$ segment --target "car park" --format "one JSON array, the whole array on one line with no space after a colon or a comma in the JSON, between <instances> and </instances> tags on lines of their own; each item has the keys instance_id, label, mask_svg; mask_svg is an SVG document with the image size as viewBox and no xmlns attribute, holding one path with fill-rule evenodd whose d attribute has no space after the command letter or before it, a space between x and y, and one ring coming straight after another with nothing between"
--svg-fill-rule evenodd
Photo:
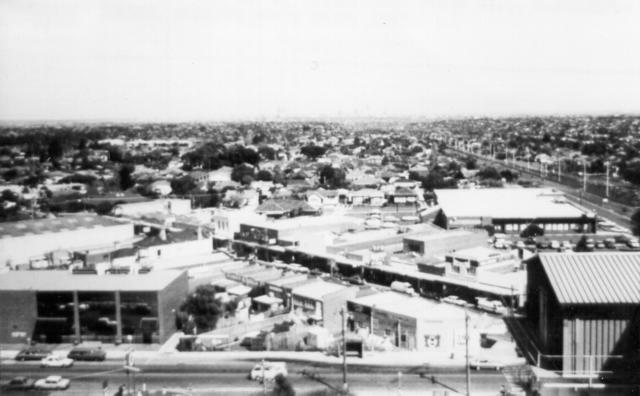
<instances>
[{"instance_id":1,"label":"car park","mask_svg":"<svg viewBox=\"0 0 640 396\"><path fill-rule=\"evenodd\" d=\"M470 368L477 371L482 370L494 370L499 371L504 367L500 363L492 361L488 359L473 359L469 364Z\"/></svg>"},{"instance_id":2,"label":"car park","mask_svg":"<svg viewBox=\"0 0 640 396\"><path fill-rule=\"evenodd\" d=\"M40 347L29 347L22 350L15 356L15 360L20 361L32 361L41 360L45 358L51 354L50 350Z\"/></svg>"},{"instance_id":3,"label":"car park","mask_svg":"<svg viewBox=\"0 0 640 396\"><path fill-rule=\"evenodd\" d=\"M45 378L40 379L35 382L34 388L40 390L65 390L69 388L70 384L70 380L57 375L53 375Z\"/></svg>"},{"instance_id":4,"label":"car park","mask_svg":"<svg viewBox=\"0 0 640 396\"><path fill-rule=\"evenodd\" d=\"M36 380L27 377L19 376L13 378L6 383L1 386L2 391L24 391L29 390L33 388Z\"/></svg>"},{"instance_id":5,"label":"car park","mask_svg":"<svg viewBox=\"0 0 640 396\"><path fill-rule=\"evenodd\" d=\"M63 356L57 355L50 355L41 360L41 367L54 367L59 368L72 367L74 363L74 360Z\"/></svg>"},{"instance_id":6,"label":"car park","mask_svg":"<svg viewBox=\"0 0 640 396\"><path fill-rule=\"evenodd\" d=\"M102 349L98 348L92 348L78 347L73 349L68 353L67 357L74 360L79 361L104 361L106 358L106 353Z\"/></svg>"},{"instance_id":7,"label":"car park","mask_svg":"<svg viewBox=\"0 0 640 396\"><path fill-rule=\"evenodd\" d=\"M281 362L263 361L263 362L256 364L250 373L250 379L260 381L271 381L275 380L276 376L280 374L286 377L288 375L286 363L285 362Z\"/></svg>"}]
</instances>

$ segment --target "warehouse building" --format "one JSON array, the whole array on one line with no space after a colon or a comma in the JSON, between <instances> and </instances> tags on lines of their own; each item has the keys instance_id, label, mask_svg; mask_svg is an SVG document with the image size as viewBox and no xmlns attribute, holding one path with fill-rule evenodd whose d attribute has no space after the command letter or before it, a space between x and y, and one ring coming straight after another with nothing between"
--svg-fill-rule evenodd
<instances>
[{"instance_id":1,"label":"warehouse building","mask_svg":"<svg viewBox=\"0 0 640 396\"><path fill-rule=\"evenodd\" d=\"M640 252L599 252L575 254L545 253L528 260L527 321L533 330L538 351L536 364L544 368L562 371L563 375L585 377L610 373L625 376L629 369L636 368L640 357Z\"/></svg>"},{"instance_id":2,"label":"warehouse building","mask_svg":"<svg viewBox=\"0 0 640 396\"><path fill-rule=\"evenodd\" d=\"M0 224L0 265L4 267L15 267L16 265L27 264L34 260L40 260L47 254L57 251L63 250L71 253L92 248L108 246L113 247L131 243L134 236L134 228L131 223L102 216L87 214L79 214L49 219L43 219L9 222Z\"/></svg>"},{"instance_id":3,"label":"warehouse building","mask_svg":"<svg viewBox=\"0 0 640 396\"><path fill-rule=\"evenodd\" d=\"M526 229L529 225L534 224L543 229L545 234L562 233L596 233L596 217L594 213L584 211L566 200L565 195L550 188L487 188L485 189L444 189L434 190L438 204L444 217L445 228L468 228L492 226L498 233L518 234Z\"/></svg>"},{"instance_id":4,"label":"warehouse building","mask_svg":"<svg viewBox=\"0 0 640 396\"><path fill-rule=\"evenodd\" d=\"M126 339L139 343L165 342L175 330L175 318L173 312L187 295L188 283L186 272L166 270L142 274L118 275L73 274L68 271L11 271L0 275L0 308L0 342L23 342L28 338L40 342L54 343L80 341L96 341L111 342Z\"/></svg>"}]
</instances>

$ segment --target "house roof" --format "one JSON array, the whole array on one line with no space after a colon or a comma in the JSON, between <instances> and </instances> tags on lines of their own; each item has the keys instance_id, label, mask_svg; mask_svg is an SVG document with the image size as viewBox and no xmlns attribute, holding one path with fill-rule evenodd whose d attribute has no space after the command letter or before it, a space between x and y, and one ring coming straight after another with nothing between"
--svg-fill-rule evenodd
<instances>
[{"instance_id":1,"label":"house roof","mask_svg":"<svg viewBox=\"0 0 640 396\"><path fill-rule=\"evenodd\" d=\"M539 259L560 304L640 304L640 252L598 252L594 253L565 254L561 253L540 253Z\"/></svg>"},{"instance_id":2,"label":"house roof","mask_svg":"<svg viewBox=\"0 0 640 396\"><path fill-rule=\"evenodd\" d=\"M256 212L261 213L284 213L296 210L300 210L303 212L315 212L316 210L304 201L291 199L283 199L279 200L268 200L262 203L256 210Z\"/></svg>"}]
</instances>

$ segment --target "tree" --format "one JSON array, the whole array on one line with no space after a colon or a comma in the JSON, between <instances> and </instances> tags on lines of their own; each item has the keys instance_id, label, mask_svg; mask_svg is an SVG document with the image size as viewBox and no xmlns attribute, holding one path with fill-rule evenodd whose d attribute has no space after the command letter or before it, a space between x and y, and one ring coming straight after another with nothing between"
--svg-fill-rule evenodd
<instances>
[{"instance_id":1,"label":"tree","mask_svg":"<svg viewBox=\"0 0 640 396\"><path fill-rule=\"evenodd\" d=\"M318 159L316 158L320 157L325 154L326 150L326 148L320 146L312 145L306 145L308 146L303 146L301 149L301 153L306 156L313 160Z\"/></svg>"},{"instance_id":2,"label":"tree","mask_svg":"<svg viewBox=\"0 0 640 396\"><path fill-rule=\"evenodd\" d=\"M185 175L185 176L171 180L171 188L174 193L178 195L184 195L188 194L192 192L198 188L196 181L189 175Z\"/></svg>"},{"instance_id":3,"label":"tree","mask_svg":"<svg viewBox=\"0 0 640 396\"><path fill-rule=\"evenodd\" d=\"M635 212L631 217L630 219L631 223L631 228L633 235L638 236L640 236L640 209L639 209L635 211Z\"/></svg>"},{"instance_id":4,"label":"tree","mask_svg":"<svg viewBox=\"0 0 640 396\"><path fill-rule=\"evenodd\" d=\"M132 177L133 172L135 168L133 164L122 164L120 167L118 172L120 189L124 191L134 186L135 183Z\"/></svg>"},{"instance_id":5,"label":"tree","mask_svg":"<svg viewBox=\"0 0 640 396\"><path fill-rule=\"evenodd\" d=\"M247 176L251 178L249 182L253 180L255 176L255 171L253 167L249 165L245 164L241 164L234 167L231 174L231 180L241 183L246 183L248 180Z\"/></svg>"},{"instance_id":6,"label":"tree","mask_svg":"<svg viewBox=\"0 0 640 396\"><path fill-rule=\"evenodd\" d=\"M275 150L271 147L266 145L263 145L258 148L258 152L261 157L267 160L274 160L276 155L276 154Z\"/></svg>"},{"instance_id":7,"label":"tree","mask_svg":"<svg viewBox=\"0 0 640 396\"><path fill-rule=\"evenodd\" d=\"M267 170L261 170L257 173L256 178L257 180L264 181L272 181L273 179L273 175Z\"/></svg>"},{"instance_id":8,"label":"tree","mask_svg":"<svg viewBox=\"0 0 640 396\"><path fill-rule=\"evenodd\" d=\"M209 331L215 328L218 318L222 312L222 308L220 304L215 298L216 290L213 285L202 285L197 287L194 293L189 295L180 307L180 311L192 316L199 332L204 332Z\"/></svg>"},{"instance_id":9,"label":"tree","mask_svg":"<svg viewBox=\"0 0 640 396\"><path fill-rule=\"evenodd\" d=\"M480 170L477 174L477 176L481 179L490 179L499 180L502 178L500 174L497 170L496 168L490 167L485 167Z\"/></svg>"},{"instance_id":10,"label":"tree","mask_svg":"<svg viewBox=\"0 0 640 396\"><path fill-rule=\"evenodd\" d=\"M531 237L542 236L544 235L544 231L541 227L534 223L530 223L521 233L520 236L523 238L527 238Z\"/></svg>"},{"instance_id":11,"label":"tree","mask_svg":"<svg viewBox=\"0 0 640 396\"><path fill-rule=\"evenodd\" d=\"M274 387L272 393L273 396L295 396L295 391L292 386L287 377L282 374L277 374L274 379L275 381Z\"/></svg>"},{"instance_id":12,"label":"tree","mask_svg":"<svg viewBox=\"0 0 640 396\"><path fill-rule=\"evenodd\" d=\"M465 161L465 165L466 169L471 170L473 170L477 168L477 163L475 159L475 158L470 157Z\"/></svg>"},{"instance_id":13,"label":"tree","mask_svg":"<svg viewBox=\"0 0 640 396\"><path fill-rule=\"evenodd\" d=\"M347 184L346 179L346 174L342 169L336 168L330 165L326 165L321 167L319 171L320 181L326 186L331 189L340 188L344 187Z\"/></svg>"}]
</instances>

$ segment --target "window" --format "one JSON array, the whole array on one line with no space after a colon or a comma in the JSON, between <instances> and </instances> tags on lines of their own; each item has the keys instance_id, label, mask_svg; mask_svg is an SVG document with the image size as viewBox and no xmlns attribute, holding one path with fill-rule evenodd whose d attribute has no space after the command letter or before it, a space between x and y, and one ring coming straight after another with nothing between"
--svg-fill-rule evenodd
<instances>
[{"instance_id":1,"label":"window","mask_svg":"<svg viewBox=\"0 0 640 396\"><path fill-rule=\"evenodd\" d=\"M391 330L387 328L386 330L385 328L384 334L385 332L385 336L391 336L392 332Z\"/></svg>"},{"instance_id":2,"label":"window","mask_svg":"<svg viewBox=\"0 0 640 396\"><path fill-rule=\"evenodd\" d=\"M407 338L406 333L402 333L404 334L401 334L401 342L406 342Z\"/></svg>"}]
</instances>

